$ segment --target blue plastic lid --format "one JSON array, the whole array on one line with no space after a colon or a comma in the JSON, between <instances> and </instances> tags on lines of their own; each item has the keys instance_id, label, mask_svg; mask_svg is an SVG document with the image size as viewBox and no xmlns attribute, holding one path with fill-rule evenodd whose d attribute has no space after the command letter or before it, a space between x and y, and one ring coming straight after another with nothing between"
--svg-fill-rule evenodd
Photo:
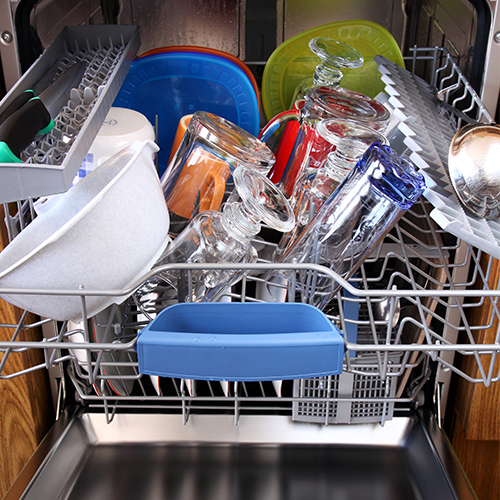
<instances>
[{"instance_id":1,"label":"blue plastic lid","mask_svg":"<svg viewBox=\"0 0 500 500\"><path fill-rule=\"evenodd\" d=\"M374 186L387 197L403 209L409 209L418 199L426 188L424 177L417 169L412 162L400 156L391 147L375 142L368 148L358 162L356 168L362 173L369 175L370 182Z\"/></svg>"},{"instance_id":2,"label":"blue plastic lid","mask_svg":"<svg viewBox=\"0 0 500 500\"><path fill-rule=\"evenodd\" d=\"M179 121L182 116L199 111L206 111L223 117L255 136L258 136L260 122L258 101L252 83L243 70L229 60L211 54L183 52L167 52L136 59L132 64L113 105L135 110L146 116L151 123L155 124L158 115L159 175L161 176L165 170Z\"/></svg>"}]
</instances>

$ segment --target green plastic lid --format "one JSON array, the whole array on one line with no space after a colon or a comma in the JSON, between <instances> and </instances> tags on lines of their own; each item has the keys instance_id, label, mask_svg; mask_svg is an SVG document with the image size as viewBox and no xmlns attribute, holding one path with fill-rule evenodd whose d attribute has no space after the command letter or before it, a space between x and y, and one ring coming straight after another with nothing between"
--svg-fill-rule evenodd
<instances>
[{"instance_id":1,"label":"green plastic lid","mask_svg":"<svg viewBox=\"0 0 500 500\"><path fill-rule=\"evenodd\" d=\"M312 75L319 62L319 58L313 54L309 46L309 41L315 37L327 37L345 43L358 51L363 57L365 62L361 68L349 69L345 68L341 71L344 75L339 86L359 92L373 98L384 89L385 85L381 80L378 70L378 64L373 60L376 55L381 55L404 68L404 61L400 49L392 35L384 28L376 23L365 20L351 20L331 23L312 28L290 38L278 46L268 59L264 70L262 84L262 101L265 114L268 120L288 109L296 87L305 78Z\"/></svg>"}]
</instances>

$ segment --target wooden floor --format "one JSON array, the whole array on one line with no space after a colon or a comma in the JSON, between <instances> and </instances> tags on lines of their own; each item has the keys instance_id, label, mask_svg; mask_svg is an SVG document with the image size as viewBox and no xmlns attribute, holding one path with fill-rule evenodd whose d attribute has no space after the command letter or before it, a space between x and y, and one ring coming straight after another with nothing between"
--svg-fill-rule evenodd
<instances>
[{"instance_id":1,"label":"wooden floor","mask_svg":"<svg viewBox=\"0 0 500 500\"><path fill-rule=\"evenodd\" d=\"M488 389L482 384L468 382L465 378L454 375L450 392L446 429L456 453L477 495L480 500L500 500L500 383L494 383ZM470 325L489 325L492 312L491 302L487 299L481 308L473 308L469 318ZM494 320L489 329L478 330L474 332L476 343L493 344L499 327L498 320ZM457 356L456 363L465 373L475 378L480 378L477 364L473 356L462 357ZM495 260L489 286L496 289L500 274L500 261ZM499 374L500 358L495 360L494 373ZM483 363L487 371L490 361L489 357L482 356ZM487 264L484 258L483 265Z\"/></svg>"},{"instance_id":2,"label":"wooden floor","mask_svg":"<svg viewBox=\"0 0 500 500\"><path fill-rule=\"evenodd\" d=\"M30 374L0 381L0 499L3 497L26 463L52 424L54 420L52 399L46 370L39 370ZM44 361L40 352L29 351L9 355L3 374L11 374ZM0 299L0 324L17 324L20 318L20 311ZM20 340L41 340L42 334L40 329L20 332ZM0 340L6 341L14 334L12 329L0 328ZM0 248L3 249L7 242L4 225L0 223ZM29 314L28 322L33 322L35 318ZM3 221L4 213L0 206L0 216Z\"/></svg>"}]
</instances>

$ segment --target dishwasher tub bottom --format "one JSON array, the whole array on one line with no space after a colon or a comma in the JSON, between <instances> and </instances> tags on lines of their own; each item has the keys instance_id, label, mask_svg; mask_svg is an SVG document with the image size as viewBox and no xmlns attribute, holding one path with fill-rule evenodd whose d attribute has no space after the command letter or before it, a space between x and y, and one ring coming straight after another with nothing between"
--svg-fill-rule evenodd
<instances>
[{"instance_id":1,"label":"dishwasher tub bottom","mask_svg":"<svg viewBox=\"0 0 500 500\"><path fill-rule=\"evenodd\" d=\"M292 422L288 416L241 416L238 425L234 425L234 417L217 415L192 415L185 426L177 415L139 414L117 414L111 423L107 425L105 415L77 412L71 417L66 413L45 439L4 500L42 498L81 500L171 499L175 500L214 499L270 500L312 498L320 500L369 498L373 500L411 499L472 499L473 495L444 438L431 417L418 413L405 417L396 417L385 425L372 424L324 426Z\"/></svg>"}]
</instances>

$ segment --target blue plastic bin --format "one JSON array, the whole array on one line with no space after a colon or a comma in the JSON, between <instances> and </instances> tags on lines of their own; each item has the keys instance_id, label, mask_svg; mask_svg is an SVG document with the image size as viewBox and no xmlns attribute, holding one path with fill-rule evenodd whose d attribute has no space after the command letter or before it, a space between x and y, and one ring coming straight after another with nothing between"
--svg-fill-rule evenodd
<instances>
[{"instance_id":1,"label":"blue plastic bin","mask_svg":"<svg viewBox=\"0 0 500 500\"><path fill-rule=\"evenodd\" d=\"M183 303L171 306L161 312L147 327L140 331L136 348L138 353L139 371L144 374L187 379L241 381L297 379L341 374L344 344L341 333L321 311L307 304L297 303Z\"/></svg>"}]
</instances>

